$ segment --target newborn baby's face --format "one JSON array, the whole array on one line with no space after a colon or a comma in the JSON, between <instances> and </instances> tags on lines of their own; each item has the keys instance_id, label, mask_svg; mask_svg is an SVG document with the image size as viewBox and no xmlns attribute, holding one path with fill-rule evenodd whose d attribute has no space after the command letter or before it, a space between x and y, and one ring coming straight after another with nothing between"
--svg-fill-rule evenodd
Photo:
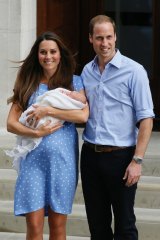
<instances>
[{"instance_id":1,"label":"newborn baby's face","mask_svg":"<svg viewBox=\"0 0 160 240\"><path fill-rule=\"evenodd\" d=\"M69 95L71 91L70 91L66 89L60 89L59 91L64 94L68 96L68 93Z\"/></svg>"},{"instance_id":2,"label":"newborn baby's face","mask_svg":"<svg viewBox=\"0 0 160 240\"><path fill-rule=\"evenodd\" d=\"M67 95L70 97L85 104L86 104L86 97L81 93L76 91L72 91Z\"/></svg>"},{"instance_id":3,"label":"newborn baby's face","mask_svg":"<svg viewBox=\"0 0 160 240\"><path fill-rule=\"evenodd\" d=\"M83 103L84 104L86 104L87 101L85 95L82 94L82 93L75 91L71 91L67 89L59 89L59 91L63 94L64 94L69 97L77 101L79 101Z\"/></svg>"}]
</instances>

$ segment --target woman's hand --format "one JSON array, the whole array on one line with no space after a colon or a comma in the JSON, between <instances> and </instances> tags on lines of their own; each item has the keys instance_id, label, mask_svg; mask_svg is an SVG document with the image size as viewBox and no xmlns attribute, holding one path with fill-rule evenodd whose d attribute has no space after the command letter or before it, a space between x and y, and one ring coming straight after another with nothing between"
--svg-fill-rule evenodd
<instances>
[{"instance_id":1,"label":"woman's hand","mask_svg":"<svg viewBox=\"0 0 160 240\"><path fill-rule=\"evenodd\" d=\"M42 137L50 134L61 128L63 125L60 123L58 123L55 125L54 126L50 124L50 121L47 121L47 122L41 125L35 130L37 135L37 137Z\"/></svg>"},{"instance_id":2,"label":"woman's hand","mask_svg":"<svg viewBox=\"0 0 160 240\"><path fill-rule=\"evenodd\" d=\"M26 115L28 116L27 121L29 125L34 127L34 129L37 125L40 119L46 116L47 116L48 108L44 106L32 105L34 108L34 110L28 111L30 112Z\"/></svg>"},{"instance_id":3,"label":"woman's hand","mask_svg":"<svg viewBox=\"0 0 160 240\"><path fill-rule=\"evenodd\" d=\"M12 104L7 120L7 130L12 133L22 136L33 137L33 138L42 137L46 135L48 135L54 132L60 128L62 127L62 125L61 123L57 123L57 124L53 126L50 122L51 121L48 121L44 124L39 126L37 129L33 129L25 126L19 122L19 117L21 116L22 112L22 111L17 104Z\"/></svg>"}]
</instances>

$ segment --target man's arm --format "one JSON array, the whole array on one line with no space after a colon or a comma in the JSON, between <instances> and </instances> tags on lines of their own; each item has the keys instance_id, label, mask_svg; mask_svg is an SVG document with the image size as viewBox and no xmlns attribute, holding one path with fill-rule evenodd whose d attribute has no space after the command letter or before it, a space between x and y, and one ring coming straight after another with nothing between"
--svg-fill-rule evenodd
<instances>
[{"instance_id":1,"label":"man's arm","mask_svg":"<svg viewBox=\"0 0 160 240\"><path fill-rule=\"evenodd\" d=\"M141 119L139 130L136 147L134 156L136 156L143 159L149 142L153 126L153 119L151 118L147 118L142 120ZM135 162L135 160L133 159L127 168L123 179L126 180L126 185L129 186L130 186L136 183L139 179L141 175L142 167L142 165Z\"/></svg>"},{"instance_id":2,"label":"man's arm","mask_svg":"<svg viewBox=\"0 0 160 240\"><path fill-rule=\"evenodd\" d=\"M141 119L139 130L137 141L137 143L135 151L135 156L138 156L143 158L145 154L151 135L153 126L153 119L151 118L147 118L142 120Z\"/></svg>"}]
</instances>

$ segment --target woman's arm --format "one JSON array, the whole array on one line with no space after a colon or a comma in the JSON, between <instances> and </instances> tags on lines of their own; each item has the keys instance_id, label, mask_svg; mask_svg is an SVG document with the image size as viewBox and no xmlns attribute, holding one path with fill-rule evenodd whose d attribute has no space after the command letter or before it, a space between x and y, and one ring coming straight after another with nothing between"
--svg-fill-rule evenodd
<instances>
[{"instance_id":1,"label":"woman's arm","mask_svg":"<svg viewBox=\"0 0 160 240\"><path fill-rule=\"evenodd\" d=\"M38 122L42 117L47 116L49 116L70 122L79 123L83 123L87 122L89 114L89 108L87 103L86 106L84 109L76 110L64 110L51 107L48 107L34 106L35 108L35 110L30 112L30 113L28 116L28 121L29 121L33 118L37 120ZM82 93L85 97L84 90L81 90L80 93Z\"/></svg>"},{"instance_id":2,"label":"woman's arm","mask_svg":"<svg viewBox=\"0 0 160 240\"><path fill-rule=\"evenodd\" d=\"M50 134L55 131L59 129L62 125L58 124L55 126L54 127L49 125L50 122L45 123L47 124L42 125L38 128L36 129L32 129L27 127L23 125L19 122L19 118L22 113L22 111L18 106L17 104L12 104L7 120L7 131L8 131L15 134L24 136L33 137L42 137L46 135Z\"/></svg>"},{"instance_id":3,"label":"woman's arm","mask_svg":"<svg viewBox=\"0 0 160 240\"><path fill-rule=\"evenodd\" d=\"M89 109L88 104L84 109L78 110L64 110L53 108L48 108L47 115L50 116L63 120L70 122L79 123L86 123L88 119L89 113Z\"/></svg>"}]
</instances>

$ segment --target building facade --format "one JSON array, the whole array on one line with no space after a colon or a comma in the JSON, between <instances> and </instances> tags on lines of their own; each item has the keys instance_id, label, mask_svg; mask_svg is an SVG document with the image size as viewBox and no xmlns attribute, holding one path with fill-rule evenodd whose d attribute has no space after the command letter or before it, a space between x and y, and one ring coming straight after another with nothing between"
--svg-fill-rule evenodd
<instances>
[{"instance_id":1,"label":"building facade","mask_svg":"<svg viewBox=\"0 0 160 240\"><path fill-rule=\"evenodd\" d=\"M0 83L0 96L1 94L0 109L1 114L0 123L0 127L1 133L5 128L9 107L6 103L9 96L11 96L14 82L16 77L17 71L16 65L11 61L18 61L24 59L37 35L45 31L54 31L59 34L64 38L68 45L76 55L78 65L77 68L77 74L80 73L85 63L93 59L94 53L88 41L88 28L89 20L94 16L98 14L105 14L113 17L116 22L117 28L117 38L118 36L117 46L123 54L128 56L141 63L147 70L150 82L154 105L154 109L156 116L154 123L154 130L160 130L160 95L159 93L160 87L160 20L159 16L160 10L160 0L70 0L0 0L0 70L1 74Z\"/></svg>"},{"instance_id":2,"label":"building facade","mask_svg":"<svg viewBox=\"0 0 160 240\"><path fill-rule=\"evenodd\" d=\"M6 121L10 105L9 107L7 104L7 98L11 96L13 92L13 87L17 72L17 65L12 61L18 61L24 59L36 37L36 28L37 0L0 0L0 94L1 98L0 103L0 135L6 134Z\"/></svg>"},{"instance_id":3,"label":"building facade","mask_svg":"<svg viewBox=\"0 0 160 240\"><path fill-rule=\"evenodd\" d=\"M61 34L64 39L68 42L69 46L77 55L78 68L76 73L80 73L85 63L91 60L94 55L92 48L89 43L88 38L88 28L89 20L94 16L98 14L105 14L111 16L115 20L117 27L117 38L118 36L117 46L123 54L142 64L147 71L150 80L150 84L152 93L156 118L154 122L154 129L160 130L160 68L160 20L159 16L160 10L160 0L82 0L37 0L37 34L41 33L42 31L51 30Z\"/></svg>"}]
</instances>

